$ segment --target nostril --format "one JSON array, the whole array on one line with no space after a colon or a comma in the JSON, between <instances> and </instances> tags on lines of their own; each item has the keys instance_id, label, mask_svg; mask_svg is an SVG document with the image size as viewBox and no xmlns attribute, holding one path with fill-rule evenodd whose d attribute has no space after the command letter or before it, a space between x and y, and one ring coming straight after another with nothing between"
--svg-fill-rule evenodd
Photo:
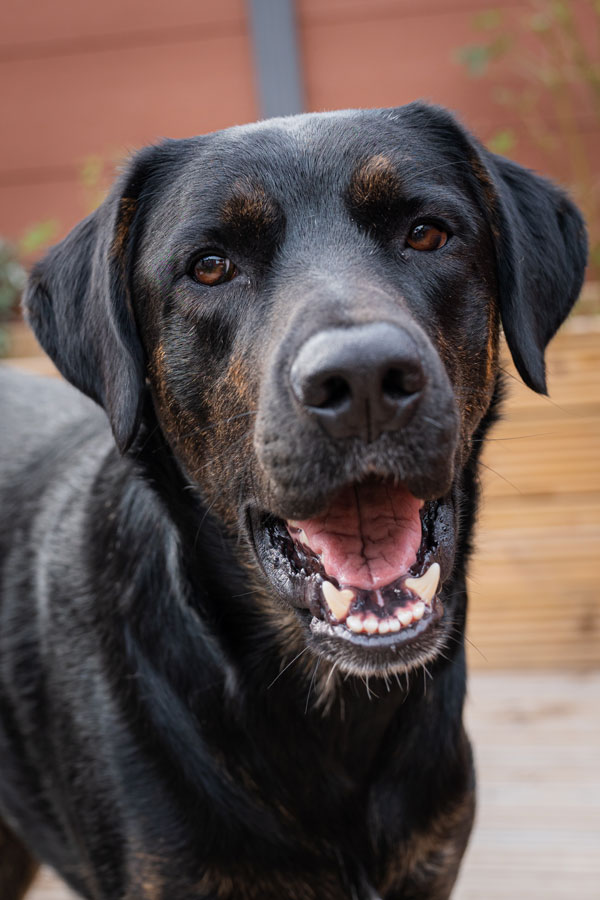
<instances>
[{"instance_id":1,"label":"nostril","mask_svg":"<svg viewBox=\"0 0 600 900\"><path fill-rule=\"evenodd\" d=\"M398 368L391 368L386 371L382 380L382 392L385 397L392 400L398 400L419 392L423 386L423 378L420 371L414 371Z\"/></svg>"},{"instance_id":2,"label":"nostril","mask_svg":"<svg viewBox=\"0 0 600 900\"><path fill-rule=\"evenodd\" d=\"M320 408L337 408L342 406L351 398L352 392L349 384L342 376L331 376L324 381L321 386L321 402L312 404Z\"/></svg>"},{"instance_id":3,"label":"nostril","mask_svg":"<svg viewBox=\"0 0 600 900\"><path fill-rule=\"evenodd\" d=\"M352 394L351 388L347 380L339 375L333 375L314 381L304 390L304 400L305 404L313 408L320 409L338 409L345 405L351 398Z\"/></svg>"}]
</instances>

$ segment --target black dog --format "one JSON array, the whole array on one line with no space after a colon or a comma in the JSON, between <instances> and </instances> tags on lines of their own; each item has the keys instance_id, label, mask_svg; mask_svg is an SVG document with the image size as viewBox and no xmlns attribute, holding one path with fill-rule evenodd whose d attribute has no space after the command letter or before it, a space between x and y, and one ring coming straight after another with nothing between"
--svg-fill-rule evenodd
<instances>
[{"instance_id":1,"label":"black dog","mask_svg":"<svg viewBox=\"0 0 600 900\"><path fill-rule=\"evenodd\" d=\"M276 120L149 148L137 155L106 202L35 267L25 298L26 312L41 343L69 381L103 407L107 415L68 385L3 372L0 452L4 458L0 636L0 890L2 900L21 898L38 860L49 863L84 897L96 900L375 900L442 900L450 895L473 820L474 784L470 749L461 721L464 692L465 569L476 505L478 456L501 395L497 357L500 322L524 382L545 391L543 351L581 289L586 253L583 221L570 201L550 183L484 150L444 111L417 104L395 110L355 111Z\"/></svg>"}]
</instances>

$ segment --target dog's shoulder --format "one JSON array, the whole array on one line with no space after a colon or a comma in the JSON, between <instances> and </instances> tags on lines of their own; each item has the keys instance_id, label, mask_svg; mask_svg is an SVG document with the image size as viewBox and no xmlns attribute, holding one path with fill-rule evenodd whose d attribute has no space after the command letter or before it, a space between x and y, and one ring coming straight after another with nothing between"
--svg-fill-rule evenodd
<instances>
[{"instance_id":1,"label":"dog's shoulder","mask_svg":"<svg viewBox=\"0 0 600 900\"><path fill-rule=\"evenodd\" d=\"M87 425L86 431L96 431L99 436L104 432L108 433L108 426L105 414L99 407L67 383L61 380L37 376L6 366L0 366L0 419L2 434L0 445L0 462L4 478L10 478L12 473L20 470L43 449L48 449L48 442L60 444L72 429Z\"/></svg>"}]
</instances>

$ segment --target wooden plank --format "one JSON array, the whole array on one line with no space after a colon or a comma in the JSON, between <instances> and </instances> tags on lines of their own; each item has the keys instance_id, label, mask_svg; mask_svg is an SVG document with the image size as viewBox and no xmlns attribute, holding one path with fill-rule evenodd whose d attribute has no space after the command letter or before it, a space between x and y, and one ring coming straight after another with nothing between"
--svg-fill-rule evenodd
<instances>
[{"instance_id":1,"label":"wooden plank","mask_svg":"<svg viewBox=\"0 0 600 900\"><path fill-rule=\"evenodd\" d=\"M492 675L479 673L471 679L467 717L478 763L479 797L477 823L453 900L505 900L526 897L530 900L597 900L600 881L600 783L597 762L600 757L600 726L598 716L600 697L600 674L579 677L553 674L534 675L523 673Z\"/></svg>"},{"instance_id":2,"label":"wooden plank","mask_svg":"<svg viewBox=\"0 0 600 900\"><path fill-rule=\"evenodd\" d=\"M590 412L584 416L574 416L568 420L561 411L529 424L529 431L518 421L505 422L493 432L494 440L487 446L483 458L482 482L487 496L514 496L520 494L543 494L600 491L600 418ZM512 414L509 406L507 416Z\"/></svg>"}]
</instances>

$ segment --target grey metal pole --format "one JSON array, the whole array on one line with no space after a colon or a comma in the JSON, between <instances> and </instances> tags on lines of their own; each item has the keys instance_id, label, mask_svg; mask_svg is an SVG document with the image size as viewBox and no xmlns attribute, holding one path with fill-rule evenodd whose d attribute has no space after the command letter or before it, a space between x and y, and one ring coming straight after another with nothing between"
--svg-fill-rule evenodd
<instances>
[{"instance_id":1,"label":"grey metal pole","mask_svg":"<svg viewBox=\"0 0 600 900\"><path fill-rule=\"evenodd\" d=\"M249 13L261 112L262 117L268 117L300 113L304 108L300 58L298 46L295 5L294 0L248 0Z\"/></svg>"}]
</instances>

